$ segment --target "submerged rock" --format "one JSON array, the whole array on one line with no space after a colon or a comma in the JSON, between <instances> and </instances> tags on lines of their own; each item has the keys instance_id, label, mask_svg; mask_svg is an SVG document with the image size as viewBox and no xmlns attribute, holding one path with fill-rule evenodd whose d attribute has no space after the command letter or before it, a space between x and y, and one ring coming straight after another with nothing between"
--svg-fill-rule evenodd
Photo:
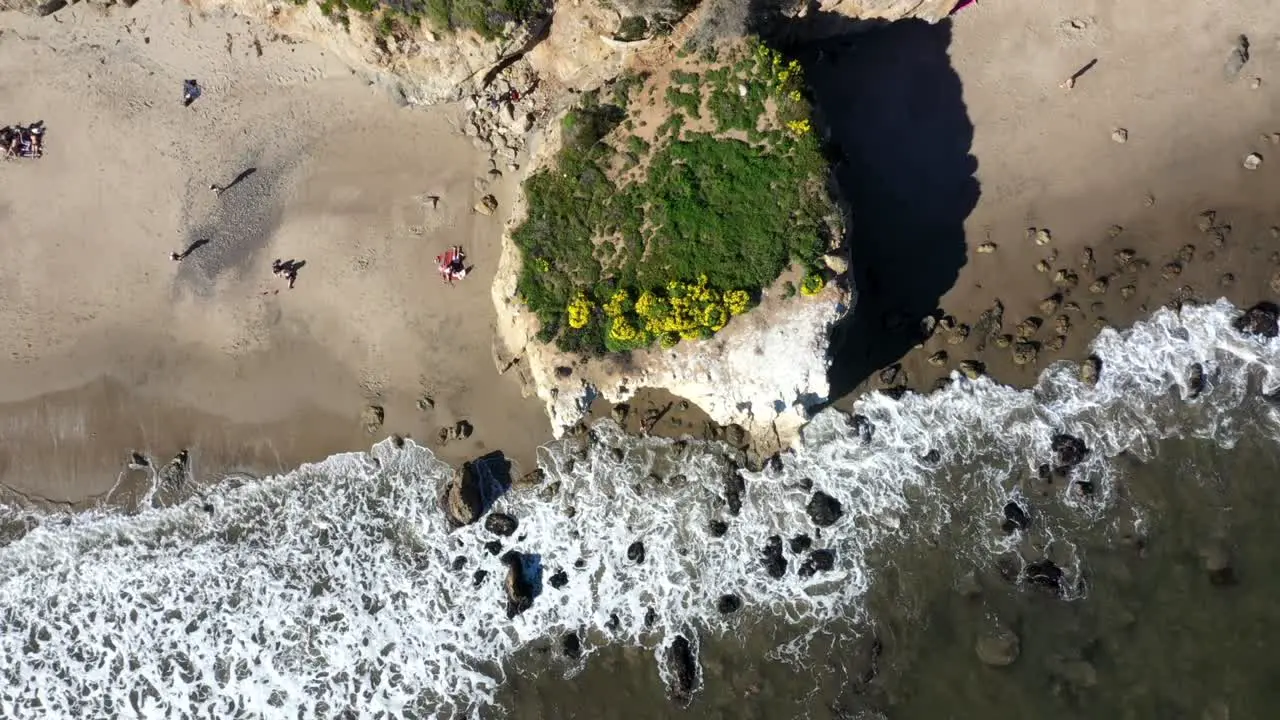
<instances>
[{"instance_id":1,"label":"submerged rock","mask_svg":"<svg viewBox=\"0 0 1280 720\"><path fill-rule=\"evenodd\" d=\"M722 537L728 532L728 524L721 520L712 519L709 523L709 531L712 536L717 538Z\"/></svg>"},{"instance_id":2,"label":"submerged rock","mask_svg":"<svg viewBox=\"0 0 1280 720\"><path fill-rule=\"evenodd\" d=\"M725 486L724 491L729 513L735 517L740 513L742 506L742 497L745 493L745 480L739 472L735 471L731 471L725 478Z\"/></svg>"},{"instance_id":3,"label":"submerged rock","mask_svg":"<svg viewBox=\"0 0 1280 720\"><path fill-rule=\"evenodd\" d=\"M800 566L798 573L801 577L809 577L819 572L824 572L832 570L835 565L835 555L834 551L827 549L819 549L811 552L808 557Z\"/></svg>"},{"instance_id":4,"label":"submerged rock","mask_svg":"<svg viewBox=\"0 0 1280 720\"><path fill-rule=\"evenodd\" d=\"M874 423L864 415L857 414L850 417L850 424L852 432L864 443L870 443L873 437L875 429Z\"/></svg>"},{"instance_id":5,"label":"submerged rock","mask_svg":"<svg viewBox=\"0 0 1280 720\"><path fill-rule=\"evenodd\" d=\"M473 461L464 464L445 485L440 495L440 504L452 526L459 527L476 522L511 485L510 463L501 452L495 451Z\"/></svg>"},{"instance_id":6,"label":"submerged rock","mask_svg":"<svg viewBox=\"0 0 1280 720\"><path fill-rule=\"evenodd\" d=\"M518 520L513 516L503 513L494 513L486 517L484 525L486 530L493 533L504 537L512 535L518 527Z\"/></svg>"},{"instance_id":7,"label":"submerged rock","mask_svg":"<svg viewBox=\"0 0 1280 720\"><path fill-rule=\"evenodd\" d=\"M1241 333L1257 335L1267 338L1273 338L1280 334L1280 325L1278 325L1278 316L1280 316L1280 309L1274 304L1267 302L1261 302L1248 309L1233 322L1234 327Z\"/></svg>"},{"instance_id":8,"label":"submerged rock","mask_svg":"<svg viewBox=\"0 0 1280 720\"><path fill-rule=\"evenodd\" d=\"M1189 399L1193 399L1199 397L1203 392L1206 384L1203 365L1197 362L1190 367L1187 380L1189 392Z\"/></svg>"},{"instance_id":9,"label":"submerged rock","mask_svg":"<svg viewBox=\"0 0 1280 720\"><path fill-rule=\"evenodd\" d=\"M819 527L829 527L839 520L843 514L841 503L833 497L819 490L812 495L806 507L807 514L813 523Z\"/></svg>"},{"instance_id":10,"label":"submerged rock","mask_svg":"<svg viewBox=\"0 0 1280 720\"><path fill-rule=\"evenodd\" d=\"M1009 628L999 625L983 633L977 638L975 645L976 654L983 663L992 667L1005 667L1016 661L1020 653L1020 641L1017 635Z\"/></svg>"},{"instance_id":11,"label":"submerged rock","mask_svg":"<svg viewBox=\"0 0 1280 720\"><path fill-rule=\"evenodd\" d=\"M1092 355L1080 363L1079 379L1082 383L1092 386L1098 382L1102 366L1102 360L1095 355Z\"/></svg>"},{"instance_id":12,"label":"submerged rock","mask_svg":"<svg viewBox=\"0 0 1280 720\"><path fill-rule=\"evenodd\" d=\"M1211 584L1221 587L1235 584L1236 580L1233 564L1231 551L1226 541L1216 537L1208 543L1201 551L1201 556Z\"/></svg>"},{"instance_id":13,"label":"submerged rock","mask_svg":"<svg viewBox=\"0 0 1280 720\"><path fill-rule=\"evenodd\" d=\"M1056 594L1060 594L1064 573L1054 562L1048 559L1044 559L1028 564L1023 571L1023 578L1032 585L1049 590Z\"/></svg>"},{"instance_id":14,"label":"submerged rock","mask_svg":"<svg viewBox=\"0 0 1280 720\"><path fill-rule=\"evenodd\" d=\"M788 563L783 553L783 544L780 536L775 535L768 538L765 548L761 552L761 560L764 568L769 577L779 579L785 576Z\"/></svg>"},{"instance_id":15,"label":"submerged rock","mask_svg":"<svg viewBox=\"0 0 1280 720\"><path fill-rule=\"evenodd\" d=\"M572 660L577 660L581 658L582 654L582 648L581 641L577 633L570 632L566 634L562 637L561 648L565 657Z\"/></svg>"},{"instance_id":16,"label":"submerged rock","mask_svg":"<svg viewBox=\"0 0 1280 720\"><path fill-rule=\"evenodd\" d=\"M561 589L567 585L569 580L566 571L560 570L550 576L548 582L554 589Z\"/></svg>"},{"instance_id":17,"label":"submerged rock","mask_svg":"<svg viewBox=\"0 0 1280 720\"><path fill-rule=\"evenodd\" d=\"M689 640L680 634L667 648L663 658L667 676L670 680L669 689L673 701L681 707L688 707L700 685L700 667Z\"/></svg>"},{"instance_id":18,"label":"submerged rock","mask_svg":"<svg viewBox=\"0 0 1280 720\"><path fill-rule=\"evenodd\" d=\"M1010 534L1016 531L1024 531L1030 527L1030 518L1026 511L1019 505L1014 502L1009 502L1004 506L1003 511L1004 520L1002 524L1002 529L1006 534Z\"/></svg>"},{"instance_id":19,"label":"submerged rock","mask_svg":"<svg viewBox=\"0 0 1280 720\"><path fill-rule=\"evenodd\" d=\"M1069 469L1083 462L1089 451L1084 442L1080 439L1064 433L1053 435L1051 442L1051 448L1054 455L1054 466L1058 471Z\"/></svg>"},{"instance_id":20,"label":"submerged rock","mask_svg":"<svg viewBox=\"0 0 1280 720\"><path fill-rule=\"evenodd\" d=\"M508 567L504 585L507 600L506 614L509 619L527 610L541 591L541 575L540 558L534 555L527 555L511 550L502 557L502 563Z\"/></svg>"},{"instance_id":21,"label":"submerged rock","mask_svg":"<svg viewBox=\"0 0 1280 720\"><path fill-rule=\"evenodd\" d=\"M167 463L159 469L157 475L161 484L171 487L176 487L182 484L188 476L189 454L187 450L183 449L178 453Z\"/></svg>"},{"instance_id":22,"label":"submerged rock","mask_svg":"<svg viewBox=\"0 0 1280 720\"><path fill-rule=\"evenodd\" d=\"M724 594L717 600L717 611L722 614L730 614L739 611L743 604L739 596L735 594Z\"/></svg>"},{"instance_id":23,"label":"submerged rock","mask_svg":"<svg viewBox=\"0 0 1280 720\"><path fill-rule=\"evenodd\" d=\"M809 550L812 546L812 539L807 535L802 534L791 538L789 542L789 548L793 554L800 554Z\"/></svg>"}]
</instances>

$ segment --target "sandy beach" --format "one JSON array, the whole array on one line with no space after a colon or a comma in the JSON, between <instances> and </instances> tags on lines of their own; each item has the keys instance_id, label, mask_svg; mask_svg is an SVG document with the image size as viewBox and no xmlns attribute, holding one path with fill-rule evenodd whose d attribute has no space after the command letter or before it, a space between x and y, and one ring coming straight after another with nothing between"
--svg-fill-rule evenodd
<instances>
[{"instance_id":1,"label":"sandy beach","mask_svg":"<svg viewBox=\"0 0 1280 720\"><path fill-rule=\"evenodd\" d=\"M189 446L197 474L240 468L266 473L367 445L390 432L413 436L454 462L499 447L527 468L550 431L539 404L494 370L489 289L516 174L503 167L490 186L488 158L458 131L462 108L409 109L326 53L235 16L201 13L183 4L142 2L132 8L75 6L43 20L10 12L0 16L0 60L35 71L9 76L0 88L9 123L43 119L49 128L45 158L0 163L0 468L5 486L24 496L61 502L102 495L132 447L163 459ZM999 381L1026 386L1049 361L1082 358L1098 326L1125 326L1178 296L1252 303L1268 295L1280 261L1274 191L1278 166L1277 25L1262 2L1185 8L1166 26L1152 23L1147 5L983 2L934 27L910 22L854 40L855 49L809 69L820 107L842 108L834 135L845 155L840 171L869 179L853 196L858 309L835 363L833 389L847 401L866 389L903 385L926 391L966 360L977 360ZM993 339L1033 316L1039 319L1037 362L1020 366ZM972 330L954 345L943 332L918 349L910 319L938 309ZM455 242L466 247L476 273L453 288L438 280L433 257ZM703 435L703 422L677 404L654 431ZM273 258L305 261L293 290L269 272ZM984 344L973 329L998 299L1004 326ZM1250 37L1248 62L1229 75L1223 67L1242 32ZM438 432L464 419L475 428L471 438L441 443ZM637 398L628 425L676 400ZM180 101L183 79L198 78L205 94L187 109ZM360 420L367 406L383 407L386 422L371 435ZM479 216L471 207L488 191L500 199L497 215ZM1049 229L1048 246L1027 238L1029 227ZM1076 273L1075 287L1055 287L1059 270ZM1119 271L1121 249L1146 262ZM167 255L208 239L179 264ZM220 196L208 189L253 170ZM1265 158L1256 171L1241 166L1251 151ZM1060 307L1049 313L1040 305L1057 292ZM1069 90L1062 81L1088 66Z\"/></svg>"},{"instance_id":2,"label":"sandy beach","mask_svg":"<svg viewBox=\"0 0 1280 720\"><path fill-rule=\"evenodd\" d=\"M189 446L197 474L232 467L275 472L343 450L361 450L390 432L413 436L455 462L499 446L524 465L548 432L540 407L493 370L488 289L496 263L500 219L472 212L490 162L454 129L460 109L408 110L319 50L277 39L240 18L204 15L178 3L144 3L131 9L76 6L44 20L8 12L0 18L0 57L7 66L34 70L8 76L0 89L7 124L42 119L48 128L44 158L0 163L0 416L3 484L21 494L58 501L97 495L112 483L129 447L163 458ZM451 244L464 245L475 273L452 288L441 281L433 258ZM303 261L294 290L270 272L273 258ZM438 431L465 419L475 428L470 438L440 444ZM383 407L386 422L373 434L365 433L360 416L368 404ZM182 81L197 78L205 92L190 108L182 106ZM502 178L486 190L506 203L514 187ZM179 264L168 256L207 239ZM210 191L253 169L219 196Z\"/></svg>"}]
</instances>

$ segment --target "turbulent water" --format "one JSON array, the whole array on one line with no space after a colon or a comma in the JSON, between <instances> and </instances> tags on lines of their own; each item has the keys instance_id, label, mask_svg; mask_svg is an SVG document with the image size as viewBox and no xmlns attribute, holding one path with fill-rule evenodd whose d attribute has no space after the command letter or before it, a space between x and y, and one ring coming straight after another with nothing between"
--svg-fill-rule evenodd
<instances>
[{"instance_id":1,"label":"turbulent water","mask_svg":"<svg viewBox=\"0 0 1280 720\"><path fill-rule=\"evenodd\" d=\"M815 634L866 613L877 550L910 537L947 536L967 561L986 566L1028 544L1064 569L1062 592L1067 601L1089 595L1088 558L1074 538L1113 510L1119 485L1111 459L1124 452L1145 458L1163 438L1201 438L1229 447L1240 438L1240 408L1261 399L1280 379L1280 342L1242 335L1230 326L1239 311L1224 303L1159 312L1128 331L1104 330L1092 347L1103 368L1096 386L1081 384L1075 364L1052 366L1029 391L958 378L948 389L925 396L867 396L854 408L864 421L828 410L805 429L803 447L757 473L737 469L727 448L626 436L610 423L595 426L588 442L562 442L541 449L542 487L511 492L495 507L520 521L512 537L501 538L476 525L450 532L436 498L451 469L422 447L382 442L367 453L341 454L284 475L193 490L173 505L70 515L0 506L0 717L427 717L477 714L492 705L514 655L537 642L575 632L587 657L604 643L649 648L667 683L674 683L664 649L677 637L719 637L767 617L796 629L774 656L800 661ZM542 593L523 614L507 617L502 554L511 549L540 556L544 569ZM1082 438L1091 451L1065 484L1036 482L1058 432ZM1035 540L999 532L1001 509L1012 500L1036 513ZM805 508L816 490L839 499L844 514L830 527L817 529ZM783 578L768 576L761 552L775 534L782 540ZM1110 513L1107 534L1140 533L1145 519L1137 506L1120 522ZM815 548L834 552L834 568L811 572ZM729 594L741 598L743 610L725 614L718 607ZM1196 362L1203 368L1203 392L1188 380ZM812 549L790 543L800 534L812 537ZM744 482L740 497L734 492L736 472Z\"/></svg>"}]
</instances>

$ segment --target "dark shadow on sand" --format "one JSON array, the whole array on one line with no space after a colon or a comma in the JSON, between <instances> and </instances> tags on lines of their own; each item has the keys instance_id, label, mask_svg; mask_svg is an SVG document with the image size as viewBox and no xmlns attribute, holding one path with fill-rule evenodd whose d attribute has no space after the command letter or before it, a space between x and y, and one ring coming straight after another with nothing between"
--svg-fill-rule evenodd
<instances>
[{"instance_id":1,"label":"dark shadow on sand","mask_svg":"<svg viewBox=\"0 0 1280 720\"><path fill-rule=\"evenodd\" d=\"M913 20L875 26L822 12L804 20L780 21L785 34L772 41L803 62L821 122L830 133L828 145L837 184L851 212L848 240L857 295L854 311L834 330L830 379L832 399L844 397L879 368L895 362L920 341L920 320L937 309L940 297L953 286L966 259L964 221L976 205L980 192L976 159L969 153L974 132L963 101L961 82L950 62L951 23L947 20L935 25Z\"/></svg>"}]
</instances>

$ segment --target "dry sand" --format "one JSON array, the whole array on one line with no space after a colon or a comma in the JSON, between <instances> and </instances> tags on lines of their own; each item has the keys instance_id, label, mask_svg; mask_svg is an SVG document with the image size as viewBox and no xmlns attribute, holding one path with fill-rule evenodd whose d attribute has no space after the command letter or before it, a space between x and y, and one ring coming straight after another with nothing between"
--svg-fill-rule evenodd
<instances>
[{"instance_id":1,"label":"dry sand","mask_svg":"<svg viewBox=\"0 0 1280 720\"><path fill-rule=\"evenodd\" d=\"M4 123L44 120L48 129L44 159L0 162L0 467L5 485L19 493L59 500L100 493L111 483L130 446L165 458L183 447L193 447L197 471L231 465L259 471L280 470L342 450L358 450L393 431L438 447L438 429L465 418L476 428L470 440L447 443L439 454L452 462L498 446L528 466L533 448L549 434L540 406L493 372L489 288L498 255L499 219L472 213L489 160L454 130L459 109L405 110L315 48L276 40L240 18L203 17L180 3L143 2L130 9L77 5L46 19L0 14L0 66L30 70L0 80ZM454 242L465 246L476 273L453 288L440 281L433 258ZM269 272L276 257L306 261L293 291ZM368 402L385 407L386 424L375 437L364 434L359 415ZM206 91L189 109L180 103L182 79L197 78ZM218 197L208 189L252 168L254 172ZM178 264L167 256L197 240L210 240ZM505 203L512 189L502 180L491 188ZM414 406L424 394L436 403L427 413ZM441 197L438 208L423 203L429 194Z\"/></svg>"},{"instance_id":2,"label":"dry sand","mask_svg":"<svg viewBox=\"0 0 1280 720\"><path fill-rule=\"evenodd\" d=\"M869 361L870 377L858 389L885 387L876 370L900 361L909 387L927 390L967 359L981 360L996 380L1028 386L1050 361L1083 358L1101 323L1125 327L1182 294L1209 301L1224 297L1242 305L1277 296L1270 279L1280 267L1280 241L1269 229L1280 224L1280 134L1280 66L1280 18L1267 0L1198 3L1171 8L1152 2L1020 2L987 0L955 15L948 27L868 38L844 57L845 105L868 137L852 140L848 154L869 164L871 182L894 185L871 195L885 214L879 245L864 264L881 267L880 290L896 302L858 306L881 316L863 319L878 327L893 324L893 312L926 312L935 306L972 326L997 299L1004 305L1004 334L1028 316L1040 316L1045 325L1033 338L1044 345L1034 366L1016 367L1007 348L978 349L976 337L952 346L941 333L919 350L905 343ZM1062 299L1080 305L1080 312L1066 311L1072 326L1063 350L1051 351L1056 315L1040 311L1039 302L1058 291L1052 279L1059 269L1077 273L1080 284ZM1248 35L1250 60L1233 80L1226 77L1225 63L1240 34ZM1216 209L1217 223L1231 226L1222 246L1196 226L1198 214ZM1162 278L1162 268L1187 244L1195 245L1195 257L1176 278ZM1130 248L1150 266L1139 273L1119 273L1113 254ZM1026 237L1027 227L1050 228L1052 243L1040 247ZM938 281L930 293L910 289L914 280L933 274ZM1265 163L1253 172L1241 167L1250 152L1262 153ZM1069 91L1060 83L1094 60ZM938 222L912 224L911 214L936 214ZM925 361L939 350L949 355L943 368ZM1096 265L1082 268L1084 248L1092 249ZM1095 295L1088 286L1104 277L1109 288ZM952 248L947 222L963 227ZM987 241L998 245L991 255L976 252ZM955 198L971 192L977 197L952 208ZM1130 283L1136 291L1125 301L1119 290ZM876 68L893 78L876 86ZM939 60L952 77L937 80ZM1034 269L1042 258L1050 262L1047 274ZM1116 129L1127 131L1127 142L1113 140Z\"/></svg>"}]
</instances>

